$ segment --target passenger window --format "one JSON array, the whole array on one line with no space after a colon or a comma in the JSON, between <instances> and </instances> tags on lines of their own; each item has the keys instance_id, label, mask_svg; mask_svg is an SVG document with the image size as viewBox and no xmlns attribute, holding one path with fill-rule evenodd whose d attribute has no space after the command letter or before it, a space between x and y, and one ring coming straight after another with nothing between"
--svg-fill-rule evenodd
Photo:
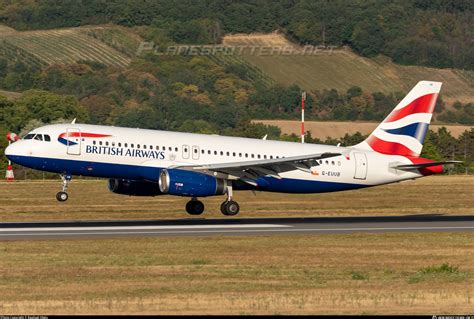
<instances>
[{"instance_id":1,"label":"passenger window","mask_svg":"<svg viewBox=\"0 0 474 319\"><path fill-rule=\"evenodd\" d=\"M118 143L118 147L121 147L121 143Z\"/></svg>"},{"instance_id":2,"label":"passenger window","mask_svg":"<svg viewBox=\"0 0 474 319\"><path fill-rule=\"evenodd\" d=\"M217 155L219 153L216 151L214 151L214 155Z\"/></svg>"},{"instance_id":3,"label":"passenger window","mask_svg":"<svg viewBox=\"0 0 474 319\"><path fill-rule=\"evenodd\" d=\"M330 163L333 165L335 165L335 162L333 161Z\"/></svg>"},{"instance_id":4,"label":"passenger window","mask_svg":"<svg viewBox=\"0 0 474 319\"><path fill-rule=\"evenodd\" d=\"M239 157L242 157L242 153L239 153Z\"/></svg>"},{"instance_id":5,"label":"passenger window","mask_svg":"<svg viewBox=\"0 0 474 319\"><path fill-rule=\"evenodd\" d=\"M230 154L230 152L226 152L226 155L229 156Z\"/></svg>"},{"instance_id":6,"label":"passenger window","mask_svg":"<svg viewBox=\"0 0 474 319\"><path fill-rule=\"evenodd\" d=\"M172 151L172 147L167 148L170 150L168 151Z\"/></svg>"},{"instance_id":7,"label":"passenger window","mask_svg":"<svg viewBox=\"0 0 474 319\"><path fill-rule=\"evenodd\" d=\"M178 147L175 147L175 152L178 152Z\"/></svg>"},{"instance_id":8,"label":"passenger window","mask_svg":"<svg viewBox=\"0 0 474 319\"><path fill-rule=\"evenodd\" d=\"M260 153L259 155L258 153L257 158L260 159L261 157Z\"/></svg>"},{"instance_id":9,"label":"passenger window","mask_svg":"<svg viewBox=\"0 0 474 319\"><path fill-rule=\"evenodd\" d=\"M234 151L233 154L234 158L236 155L236 153Z\"/></svg>"},{"instance_id":10,"label":"passenger window","mask_svg":"<svg viewBox=\"0 0 474 319\"><path fill-rule=\"evenodd\" d=\"M147 149L147 145L146 144L142 146L144 147L142 148Z\"/></svg>"},{"instance_id":11,"label":"passenger window","mask_svg":"<svg viewBox=\"0 0 474 319\"><path fill-rule=\"evenodd\" d=\"M273 159L273 157L274 156L270 155L270 159Z\"/></svg>"},{"instance_id":12,"label":"passenger window","mask_svg":"<svg viewBox=\"0 0 474 319\"><path fill-rule=\"evenodd\" d=\"M51 139L49 135L44 135L44 140L48 142L52 141L51 140Z\"/></svg>"},{"instance_id":13,"label":"passenger window","mask_svg":"<svg viewBox=\"0 0 474 319\"><path fill-rule=\"evenodd\" d=\"M137 149L140 149L140 144L137 144Z\"/></svg>"},{"instance_id":14,"label":"passenger window","mask_svg":"<svg viewBox=\"0 0 474 319\"><path fill-rule=\"evenodd\" d=\"M124 146L126 149L128 147L128 143L125 143Z\"/></svg>"},{"instance_id":15,"label":"passenger window","mask_svg":"<svg viewBox=\"0 0 474 319\"><path fill-rule=\"evenodd\" d=\"M133 143L129 145L131 146L129 147L134 148L134 144Z\"/></svg>"},{"instance_id":16,"label":"passenger window","mask_svg":"<svg viewBox=\"0 0 474 319\"><path fill-rule=\"evenodd\" d=\"M267 157L268 156L264 155L264 159L267 159Z\"/></svg>"},{"instance_id":17,"label":"passenger window","mask_svg":"<svg viewBox=\"0 0 474 319\"><path fill-rule=\"evenodd\" d=\"M202 154L206 153L205 152L202 148L201 153Z\"/></svg>"},{"instance_id":18,"label":"passenger window","mask_svg":"<svg viewBox=\"0 0 474 319\"><path fill-rule=\"evenodd\" d=\"M211 154L211 150L208 150L208 154L210 155Z\"/></svg>"},{"instance_id":19,"label":"passenger window","mask_svg":"<svg viewBox=\"0 0 474 319\"><path fill-rule=\"evenodd\" d=\"M254 158L254 154L251 154L251 158Z\"/></svg>"},{"instance_id":20,"label":"passenger window","mask_svg":"<svg viewBox=\"0 0 474 319\"><path fill-rule=\"evenodd\" d=\"M109 144L108 140L106 143L105 141L105 145L108 146Z\"/></svg>"},{"instance_id":21,"label":"passenger window","mask_svg":"<svg viewBox=\"0 0 474 319\"><path fill-rule=\"evenodd\" d=\"M198 149L195 148L194 151L194 153L198 154L196 153L198 153Z\"/></svg>"}]
</instances>

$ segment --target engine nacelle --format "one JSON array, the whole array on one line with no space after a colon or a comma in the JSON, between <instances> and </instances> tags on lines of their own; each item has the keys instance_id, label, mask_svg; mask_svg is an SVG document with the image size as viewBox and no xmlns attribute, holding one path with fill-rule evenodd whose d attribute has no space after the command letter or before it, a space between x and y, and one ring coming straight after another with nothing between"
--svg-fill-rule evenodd
<instances>
[{"instance_id":1,"label":"engine nacelle","mask_svg":"<svg viewBox=\"0 0 474 319\"><path fill-rule=\"evenodd\" d=\"M159 182L159 188L162 193L181 196L198 197L202 197L225 194L226 190L226 185L225 181L205 174L176 169L171 169L167 170L165 169L161 171Z\"/></svg>"},{"instance_id":2,"label":"engine nacelle","mask_svg":"<svg viewBox=\"0 0 474 319\"><path fill-rule=\"evenodd\" d=\"M157 183L142 181L136 181L120 179L109 179L108 183L108 187L111 192L124 195L137 196L152 196L163 195L160 191L159 186Z\"/></svg>"}]
</instances>

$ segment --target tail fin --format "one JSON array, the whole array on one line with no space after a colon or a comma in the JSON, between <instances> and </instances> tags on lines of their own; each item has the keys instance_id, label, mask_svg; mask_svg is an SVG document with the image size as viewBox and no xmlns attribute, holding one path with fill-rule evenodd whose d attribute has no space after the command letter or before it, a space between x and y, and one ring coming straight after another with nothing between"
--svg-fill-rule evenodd
<instances>
[{"instance_id":1,"label":"tail fin","mask_svg":"<svg viewBox=\"0 0 474 319\"><path fill-rule=\"evenodd\" d=\"M420 81L371 134L366 140L359 144L353 147L366 150L372 150L383 154L419 157L432 115L435 105L442 83L440 82Z\"/></svg>"}]
</instances>

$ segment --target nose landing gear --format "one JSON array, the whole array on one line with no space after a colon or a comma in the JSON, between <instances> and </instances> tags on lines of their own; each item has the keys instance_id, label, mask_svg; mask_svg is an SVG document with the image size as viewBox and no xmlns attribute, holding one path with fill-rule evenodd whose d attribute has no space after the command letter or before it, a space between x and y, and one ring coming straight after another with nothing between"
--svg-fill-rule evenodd
<instances>
[{"instance_id":1,"label":"nose landing gear","mask_svg":"<svg viewBox=\"0 0 474 319\"><path fill-rule=\"evenodd\" d=\"M68 186L68 184L70 181L72 177L71 175L61 174L60 176L62 180L62 191L61 191L56 194L56 198L59 202L63 202L67 200L68 198L67 190Z\"/></svg>"}]
</instances>

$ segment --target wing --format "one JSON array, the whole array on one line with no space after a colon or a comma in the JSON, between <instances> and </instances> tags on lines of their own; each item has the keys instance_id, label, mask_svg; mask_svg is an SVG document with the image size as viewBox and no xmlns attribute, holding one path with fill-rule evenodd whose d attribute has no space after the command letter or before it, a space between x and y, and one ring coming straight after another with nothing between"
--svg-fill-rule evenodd
<instances>
[{"instance_id":1,"label":"wing","mask_svg":"<svg viewBox=\"0 0 474 319\"><path fill-rule=\"evenodd\" d=\"M250 161L246 161L227 163L214 164L196 165L188 165L174 166L169 168L181 169L201 172L221 178L228 179L241 180L254 186L258 186L256 181L259 177L270 176L278 179L282 179L279 174L285 172L295 170L300 170L306 172L311 173L310 167L319 165L318 160L344 155L341 153L333 153L327 152L325 153L288 157Z\"/></svg>"}]
</instances>

